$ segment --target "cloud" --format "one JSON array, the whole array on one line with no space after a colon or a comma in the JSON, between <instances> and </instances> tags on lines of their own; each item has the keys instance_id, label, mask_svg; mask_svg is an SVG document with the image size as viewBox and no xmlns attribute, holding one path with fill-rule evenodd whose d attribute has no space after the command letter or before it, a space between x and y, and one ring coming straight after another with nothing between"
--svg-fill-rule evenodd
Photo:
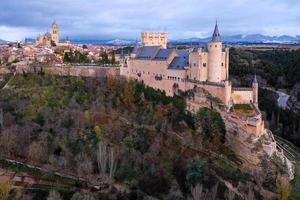
<instances>
[{"instance_id":1,"label":"cloud","mask_svg":"<svg viewBox=\"0 0 300 200\"><path fill-rule=\"evenodd\" d=\"M38 31L33 29L21 27L14 27L0 26L0 38L9 41L20 41L24 39L28 35L37 35L39 34Z\"/></svg>"},{"instance_id":2,"label":"cloud","mask_svg":"<svg viewBox=\"0 0 300 200\"><path fill-rule=\"evenodd\" d=\"M182 38L203 36L207 36L211 34L216 19L218 19L220 25L221 33L225 35L253 33L260 33L276 35L285 34L296 35L300 35L299 28L294 28L300 26L300 1L296 0L203 0L174 0L172 1L160 0L51 0L1 0L0 15L0 26L4 31L0 36L5 39L10 38L17 39L21 39L25 37L36 37L38 32L43 33L48 30L51 23L55 18L60 26L63 37L80 38L106 39L115 38L135 38L139 37L139 32L148 30L155 31L163 30L169 32L170 38Z\"/></svg>"}]
</instances>

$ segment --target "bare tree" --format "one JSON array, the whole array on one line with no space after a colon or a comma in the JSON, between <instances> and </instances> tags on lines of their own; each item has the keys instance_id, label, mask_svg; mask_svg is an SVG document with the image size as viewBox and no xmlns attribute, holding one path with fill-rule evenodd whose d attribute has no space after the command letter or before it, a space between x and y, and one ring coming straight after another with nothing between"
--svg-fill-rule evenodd
<instances>
[{"instance_id":1,"label":"bare tree","mask_svg":"<svg viewBox=\"0 0 300 200\"><path fill-rule=\"evenodd\" d=\"M233 200L235 197L235 192L232 190L228 189L228 191L225 196L227 200Z\"/></svg>"},{"instance_id":2,"label":"bare tree","mask_svg":"<svg viewBox=\"0 0 300 200\"><path fill-rule=\"evenodd\" d=\"M108 147L107 144L103 143L104 142L99 142L98 145L98 153L97 158L98 162L98 166L100 174L100 175L106 181L107 178L109 178L109 182L111 183L113 179L114 175L116 171L117 164L115 156L115 151L113 147ZM109 170L109 174L107 174L107 170Z\"/></svg>"},{"instance_id":3,"label":"bare tree","mask_svg":"<svg viewBox=\"0 0 300 200\"><path fill-rule=\"evenodd\" d=\"M217 194L219 183L219 182L214 185L214 186L210 191L208 190L203 191L203 186L199 184L199 183L194 186L191 186L191 190L192 198L194 200L216 200L217 198Z\"/></svg>"},{"instance_id":4,"label":"bare tree","mask_svg":"<svg viewBox=\"0 0 300 200\"><path fill-rule=\"evenodd\" d=\"M113 178L116 171L116 165L117 167L114 155L114 148L109 148L110 152L109 150L110 159L109 166L110 170L109 177L111 181L112 179Z\"/></svg>"},{"instance_id":5,"label":"bare tree","mask_svg":"<svg viewBox=\"0 0 300 200\"><path fill-rule=\"evenodd\" d=\"M4 109L0 108L0 131L1 133L1 129L3 128L3 110Z\"/></svg>"},{"instance_id":6,"label":"bare tree","mask_svg":"<svg viewBox=\"0 0 300 200\"><path fill-rule=\"evenodd\" d=\"M210 193L211 193L211 200L215 200L216 199L218 190L219 182L217 182L212 189Z\"/></svg>"},{"instance_id":7,"label":"bare tree","mask_svg":"<svg viewBox=\"0 0 300 200\"><path fill-rule=\"evenodd\" d=\"M263 183L265 179L265 174L267 173L263 173L259 170L258 169L254 169L253 171L252 169L252 176L253 176L256 183L259 188L261 188Z\"/></svg>"},{"instance_id":8,"label":"bare tree","mask_svg":"<svg viewBox=\"0 0 300 200\"><path fill-rule=\"evenodd\" d=\"M254 200L255 198L255 196L253 190L252 184L249 184L248 189L248 193L246 197L246 200Z\"/></svg>"},{"instance_id":9,"label":"bare tree","mask_svg":"<svg viewBox=\"0 0 300 200\"><path fill-rule=\"evenodd\" d=\"M98 151L97 158L99 171L101 176L105 176L107 169L107 145L101 142L99 142L98 145Z\"/></svg>"},{"instance_id":10,"label":"bare tree","mask_svg":"<svg viewBox=\"0 0 300 200\"><path fill-rule=\"evenodd\" d=\"M194 185L196 186L191 186L191 192L193 199L194 200L202 200L202 193L203 189L202 185L198 184Z\"/></svg>"},{"instance_id":11,"label":"bare tree","mask_svg":"<svg viewBox=\"0 0 300 200\"><path fill-rule=\"evenodd\" d=\"M52 190L51 192L50 190L49 196L48 194L47 200L61 200L61 198L60 193L54 190Z\"/></svg>"}]
</instances>

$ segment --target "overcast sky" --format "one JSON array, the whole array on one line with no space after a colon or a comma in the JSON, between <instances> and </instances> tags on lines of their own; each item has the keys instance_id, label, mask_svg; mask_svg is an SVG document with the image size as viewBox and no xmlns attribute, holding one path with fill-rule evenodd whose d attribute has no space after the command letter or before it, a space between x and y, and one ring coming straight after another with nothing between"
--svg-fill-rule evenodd
<instances>
[{"instance_id":1,"label":"overcast sky","mask_svg":"<svg viewBox=\"0 0 300 200\"><path fill-rule=\"evenodd\" d=\"M258 33L272 35L300 35L300 0L0 0L0 38L8 40L19 40L28 37L33 38L49 30L49 27L55 18L60 27L62 37L68 36L72 39L110 39L114 38L129 39L136 39L141 31L167 31L171 39L198 37L206 37L210 35L213 30L215 20L218 19L219 27L221 34L226 35Z\"/></svg>"}]
</instances>

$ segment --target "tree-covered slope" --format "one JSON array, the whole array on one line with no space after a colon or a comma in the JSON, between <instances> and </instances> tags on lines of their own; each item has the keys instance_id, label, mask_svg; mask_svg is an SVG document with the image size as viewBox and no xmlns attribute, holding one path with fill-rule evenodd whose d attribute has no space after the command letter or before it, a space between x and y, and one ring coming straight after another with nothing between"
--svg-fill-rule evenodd
<instances>
[{"instance_id":1,"label":"tree-covered slope","mask_svg":"<svg viewBox=\"0 0 300 200\"><path fill-rule=\"evenodd\" d=\"M136 82L112 78L97 78L61 77L47 75L30 74L15 76L10 82L8 88L0 90L0 105L3 112L3 122L1 127L0 140L1 158L9 158L32 164L47 169L69 174L86 179L93 185L104 183L111 185L109 189L89 193L94 199L142 199L146 196L151 196L160 199L184 199L201 194L205 194L212 199L217 198L222 199L241 195L249 195L256 199L260 199L260 195L255 192L254 188L257 184L252 174L243 172L235 155L224 145L225 127L220 114L207 108L201 108L197 114L192 114L187 111L184 96L168 97L163 93ZM272 185L271 191L277 192L274 176L263 182L267 185ZM53 187L59 189L59 183L55 182ZM55 195L53 191L50 195Z\"/></svg>"}]
</instances>

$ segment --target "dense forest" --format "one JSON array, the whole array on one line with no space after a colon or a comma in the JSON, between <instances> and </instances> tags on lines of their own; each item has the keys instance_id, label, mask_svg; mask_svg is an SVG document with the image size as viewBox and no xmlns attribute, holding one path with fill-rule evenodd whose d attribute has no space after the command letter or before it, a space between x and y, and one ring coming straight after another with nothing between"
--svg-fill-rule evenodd
<instances>
[{"instance_id":1,"label":"dense forest","mask_svg":"<svg viewBox=\"0 0 300 200\"><path fill-rule=\"evenodd\" d=\"M291 89L298 82L300 82L300 50L287 51L285 50L269 50L265 51L255 50L246 50L231 48L230 51L230 76L243 78L244 76L256 74L266 81L268 85L275 88L284 89Z\"/></svg>"},{"instance_id":2,"label":"dense forest","mask_svg":"<svg viewBox=\"0 0 300 200\"><path fill-rule=\"evenodd\" d=\"M103 182L109 184L109 190L105 192L87 192L83 193L79 190L69 189L67 193L60 192L58 183L54 183L45 195L45 191L23 189L20 193L13 190L9 193L11 199L25 198L38 199L53 199L52 196L67 199L143 199L150 196L160 199L186 199L191 197L196 198L200 195L206 195L207 199L234 199L234 194L224 184L226 180L236 187L242 183L251 185L243 190L255 199L261 199L253 190L253 180L250 175L240 170L240 162L235 156L224 144L225 128L223 120L218 113L208 108L202 108L196 114L192 114L186 110L184 95L171 97L167 97L163 92L155 90L135 81L128 81L109 77L104 78L59 77L42 74L25 74L15 76L10 82L9 87L0 91L0 103L3 114L0 138L1 158L7 157L48 169L70 174L86 179L92 184L96 185ZM272 191L278 191L273 179L267 179L263 184L268 186Z\"/></svg>"}]
</instances>

